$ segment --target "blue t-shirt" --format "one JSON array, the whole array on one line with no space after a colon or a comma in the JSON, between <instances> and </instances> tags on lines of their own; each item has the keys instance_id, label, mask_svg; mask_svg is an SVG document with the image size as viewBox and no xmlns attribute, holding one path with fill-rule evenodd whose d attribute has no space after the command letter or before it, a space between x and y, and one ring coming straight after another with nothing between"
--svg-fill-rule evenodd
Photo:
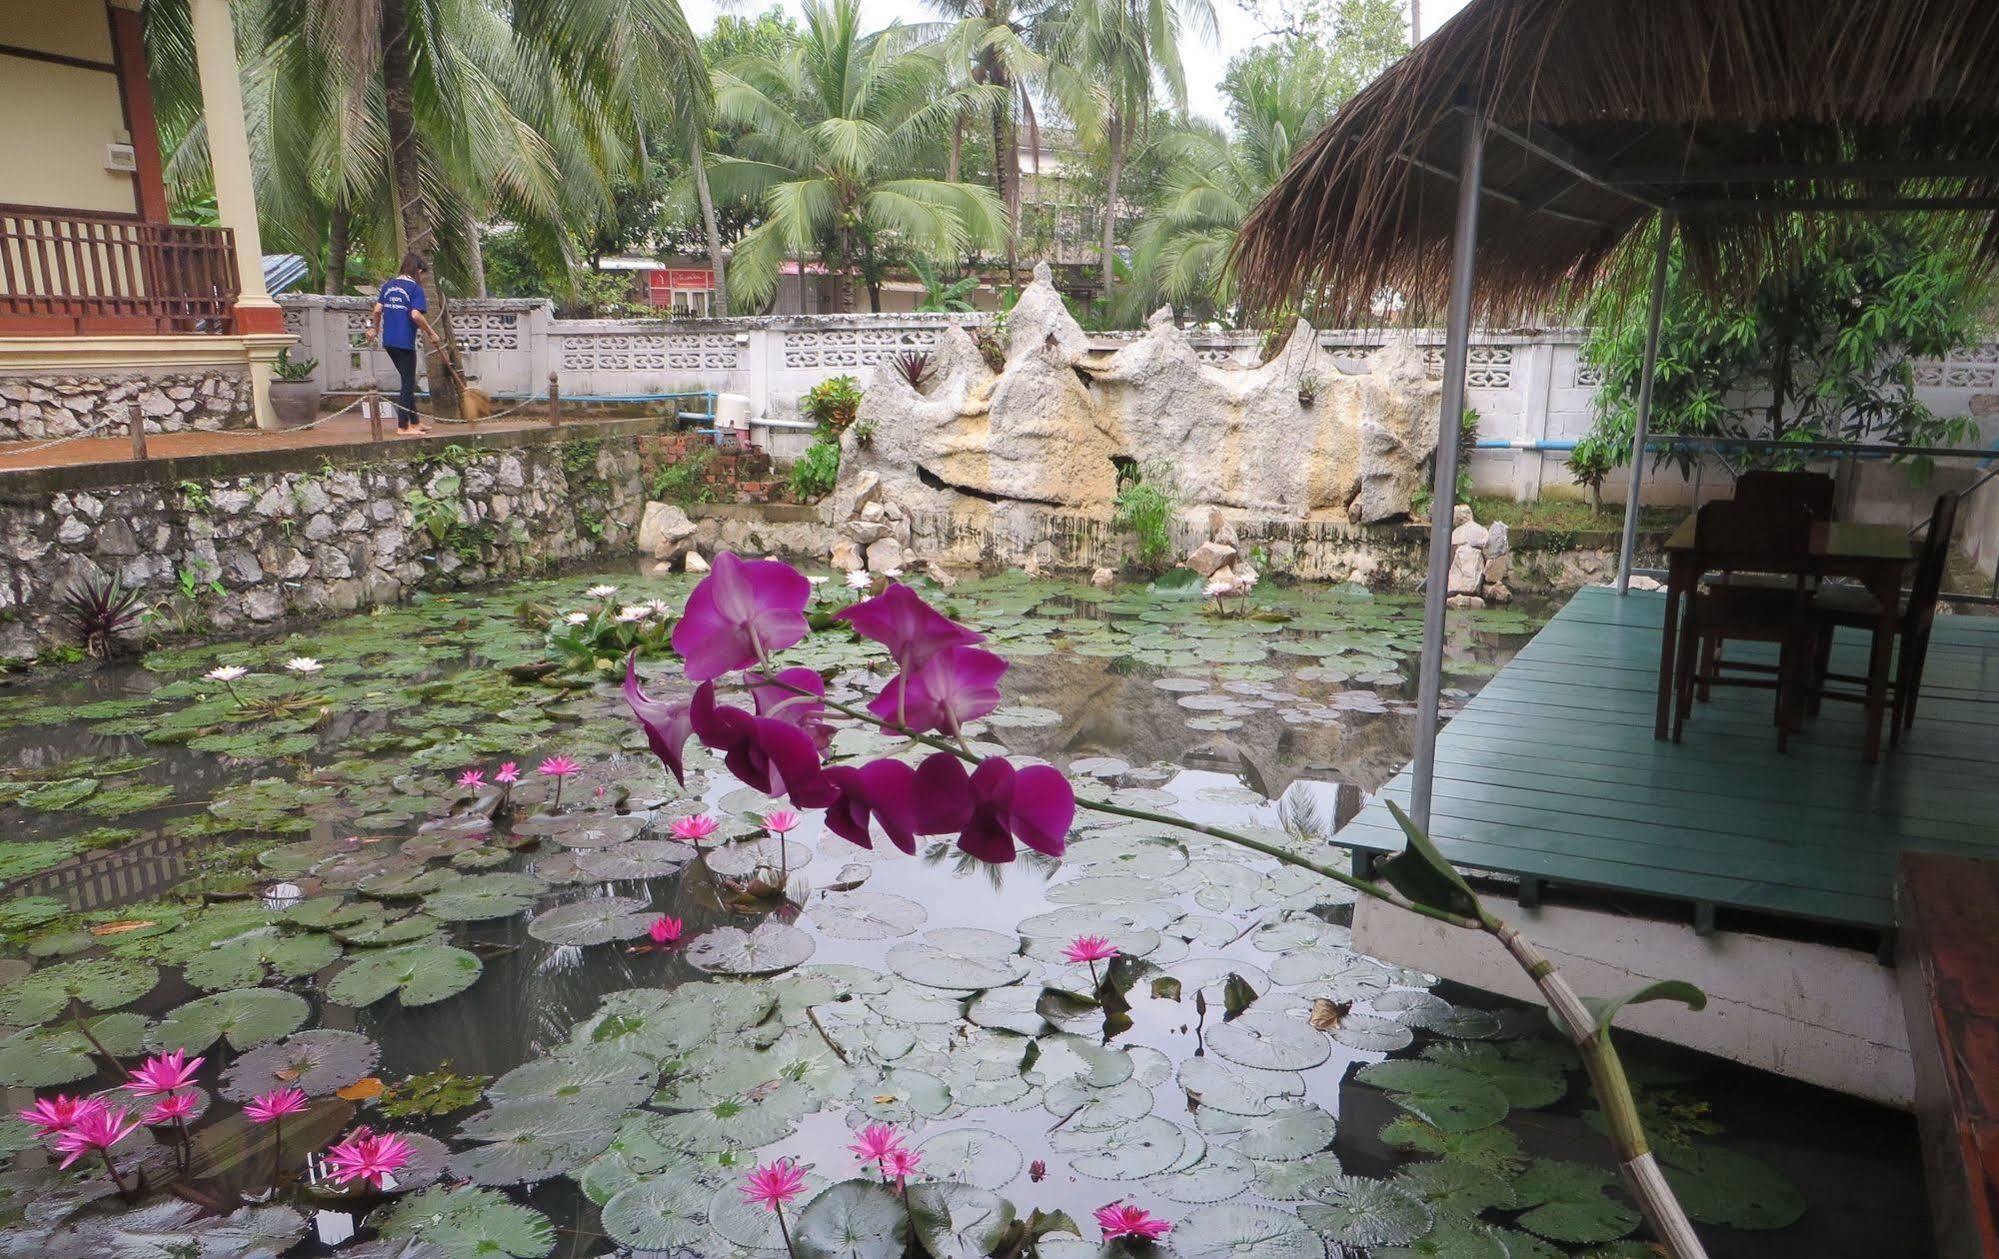
<instances>
[{"instance_id":1,"label":"blue t-shirt","mask_svg":"<svg viewBox=\"0 0 1999 1259\"><path fill-rule=\"evenodd\" d=\"M411 312L422 312L428 309L423 287L413 280L399 276L382 283L377 301L383 308L381 330L382 345L393 348L410 349L415 348L415 327Z\"/></svg>"}]
</instances>

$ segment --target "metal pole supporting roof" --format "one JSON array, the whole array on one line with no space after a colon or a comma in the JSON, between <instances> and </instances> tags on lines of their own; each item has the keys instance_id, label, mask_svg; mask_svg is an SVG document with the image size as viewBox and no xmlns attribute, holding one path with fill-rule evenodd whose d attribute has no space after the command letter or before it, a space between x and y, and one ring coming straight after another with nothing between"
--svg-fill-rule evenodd
<instances>
[{"instance_id":1,"label":"metal pole supporting roof","mask_svg":"<svg viewBox=\"0 0 1999 1259\"><path fill-rule=\"evenodd\" d=\"M1649 438L1663 311L1673 237L1677 226L1677 216L1663 211L1658 220L1655 268L1651 292L1635 429L1631 453L1629 481L1620 544L1616 589L1620 595L1628 593L1640 510L1645 450Z\"/></svg>"},{"instance_id":2,"label":"metal pole supporting roof","mask_svg":"<svg viewBox=\"0 0 1999 1259\"><path fill-rule=\"evenodd\" d=\"M1429 830L1441 688L1446 604L1453 547L1455 496L1466 388L1476 246L1487 122L1482 110L1462 113L1463 134L1443 371L1442 399L1431 508L1431 531L1420 665L1410 815L1419 829Z\"/></svg>"}]
</instances>

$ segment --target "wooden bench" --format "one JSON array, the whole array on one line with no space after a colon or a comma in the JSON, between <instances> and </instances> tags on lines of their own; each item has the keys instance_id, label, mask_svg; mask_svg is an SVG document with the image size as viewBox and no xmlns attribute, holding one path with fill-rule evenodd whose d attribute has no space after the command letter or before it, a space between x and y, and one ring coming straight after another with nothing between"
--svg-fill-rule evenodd
<instances>
[{"instance_id":1,"label":"wooden bench","mask_svg":"<svg viewBox=\"0 0 1999 1259\"><path fill-rule=\"evenodd\" d=\"M1938 1252L1941 1259L1999 1259L1999 860L1905 851L1899 856L1898 911L1902 994L1914 1059L1917 1109Z\"/></svg>"}]
</instances>

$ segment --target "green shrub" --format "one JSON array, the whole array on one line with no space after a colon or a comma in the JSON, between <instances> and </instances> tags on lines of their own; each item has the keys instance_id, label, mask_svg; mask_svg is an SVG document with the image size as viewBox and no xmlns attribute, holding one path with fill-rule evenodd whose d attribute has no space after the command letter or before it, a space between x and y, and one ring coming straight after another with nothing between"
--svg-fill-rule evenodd
<instances>
[{"instance_id":1,"label":"green shrub","mask_svg":"<svg viewBox=\"0 0 1999 1259\"><path fill-rule=\"evenodd\" d=\"M651 487L653 499L684 507L714 501L714 488L703 480L704 472L717 456L713 447L701 447L679 462L662 466L654 473Z\"/></svg>"},{"instance_id":2,"label":"green shrub","mask_svg":"<svg viewBox=\"0 0 1999 1259\"><path fill-rule=\"evenodd\" d=\"M1170 529L1175 503L1166 478L1156 473L1154 481L1147 481L1137 469L1131 468L1121 473L1114 505L1113 526L1133 535L1137 543L1137 559L1141 566L1155 571L1164 568L1171 557L1172 546Z\"/></svg>"},{"instance_id":3,"label":"green shrub","mask_svg":"<svg viewBox=\"0 0 1999 1259\"><path fill-rule=\"evenodd\" d=\"M788 487L792 496L801 501L815 501L829 494L836 484L840 463L840 447L837 441L822 436L789 468Z\"/></svg>"},{"instance_id":4,"label":"green shrub","mask_svg":"<svg viewBox=\"0 0 1999 1259\"><path fill-rule=\"evenodd\" d=\"M854 421L862 396L855 377L841 374L822 381L806 393L801 400L801 411L821 429L838 436Z\"/></svg>"}]
</instances>

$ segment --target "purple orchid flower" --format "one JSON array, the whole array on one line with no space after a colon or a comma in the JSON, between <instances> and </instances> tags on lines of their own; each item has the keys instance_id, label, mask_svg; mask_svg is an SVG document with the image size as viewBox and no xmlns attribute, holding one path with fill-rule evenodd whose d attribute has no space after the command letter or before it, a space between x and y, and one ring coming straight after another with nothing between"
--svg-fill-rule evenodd
<instances>
[{"instance_id":1,"label":"purple orchid flower","mask_svg":"<svg viewBox=\"0 0 1999 1259\"><path fill-rule=\"evenodd\" d=\"M721 754L730 773L745 784L771 797L787 796L800 807L819 808L833 801L834 791L824 778L818 749L811 736L797 726L773 718L761 717L738 707L716 704L713 683L703 683L693 698L689 715L693 731L710 750Z\"/></svg>"},{"instance_id":2,"label":"purple orchid flower","mask_svg":"<svg viewBox=\"0 0 1999 1259\"><path fill-rule=\"evenodd\" d=\"M999 706L1002 697L997 683L1009 666L1002 657L978 647L948 647L892 680L869 705L869 710L885 722L900 724L915 732L934 730L955 734L966 724L988 714Z\"/></svg>"},{"instance_id":3,"label":"purple orchid flower","mask_svg":"<svg viewBox=\"0 0 1999 1259\"><path fill-rule=\"evenodd\" d=\"M1050 857L1060 857L1066 849L1066 837L1075 815L1073 790L1063 774L1049 766L1035 765L1017 768L1000 756L982 762L968 775L958 757L940 752L923 761L916 770L913 794L916 831L920 834L958 834L958 848L980 860L996 864L1014 861L1016 841Z\"/></svg>"},{"instance_id":4,"label":"purple orchid flower","mask_svg":"<svg viewBox=\"0 0 1999 1259\"><path fill-rule=\"evenodd\" d=\"M983 636L941 615L907 585L892 582L880 595L852 605L836 614L834 618L848 621L859 634L886 646L900 670L906 673L946 649L983 643Z\"/></svg>"},{"instance_id":5,"label":"purple orchid flower","mask_svg":"<svg viewBox=\"0 0 1999 1259\"><path fill-rule=\"evenodd\" d=\"M622 689L625 699L645 733L650 749L681 784L685 786L684 747L693 730L690 703L673 704L652 699L641 689L636 670L636 651L628 656L626 677Z\"/></svg>"},{"instance_id":6,"label":"purple orchid flower","mask_svg":"<svg viewBox=\"0 0 1999 1259\"><path fill-rule=\"evenodd\" d=\"M890 841L905 854L913 855L916 847L916 821L913 806L916 795L916 771L900 760L880 759L859 767L834 765L825 771L824 778L837 794L825 813L826 828L860 847L873 848L870 820L877 822Z\"/></svg>"},{"instance_id":7,"label":"purple orchid flower","mask_svg":"<svg viewBox=\"0 0 1999 1259\"><path fill-rule=\"evenodd\" d=\"M758 675L749 676L748 685L757 716L787 723L804 731L822 752L829 746L834 732L824 719L824 681L815 670L803 666L785 669L768 678Z\"/></svg>"},{"instance_id":8,"label":"purple orchid flower","mask_svg":"<svg viewBox=\"0 0 1999 1259\"><path fill-rule=\"evenodd\" d=\"M803 611L810 598L811 586L805 577L790 565L774 560L745 561L725 551L714 558L711 572L692 591L671 637L672 648L682 657L689 680L708 681L737 669L745 668L801 640L809 630Z\"/></svg>"}]
</instances>

